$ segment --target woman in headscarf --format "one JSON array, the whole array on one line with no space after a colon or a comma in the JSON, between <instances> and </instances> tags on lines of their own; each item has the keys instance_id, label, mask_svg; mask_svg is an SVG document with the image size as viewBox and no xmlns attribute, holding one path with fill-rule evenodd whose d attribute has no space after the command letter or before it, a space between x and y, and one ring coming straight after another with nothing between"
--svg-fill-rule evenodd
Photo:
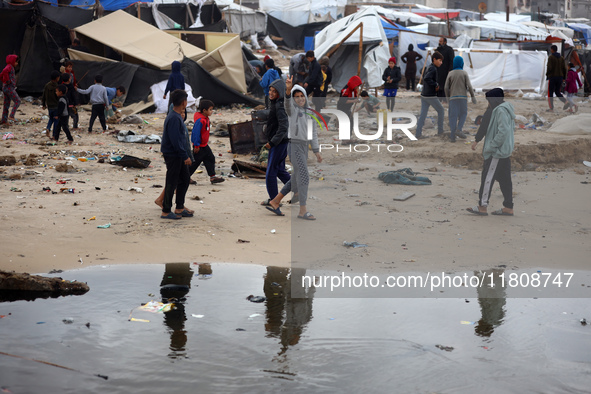
<instances>
[{"instance_id":1,"label":"woman in headscarf","mask_svg":"<svg viewBox=\"0 0 591 394\"><path fill-rule=\"evenodd\" d=\"M405 76L406 80L406 89L409 90L409 87L412 86L412 90L415 91L416 83L416 70L417 72L416 62L424 58L419 53L415 52L413 44L409 44L408 49L406 53L402 55L400 59L406 64Z\"/></svg>"},{"instance_id":2,"label":"woman in headscarf","mask_svg":"<svg viewBox=\"0 0 591 394\"><path fill-rule=\"evenodd\" d=\"M15 55L8 55L6 58L6 66L0 74L0 78L3 84L4 104L0 125L8 126L8 121L14 122L16 111L21 103L20 98L16 92L16 83L15 68L18 63L18 57ZM13 108L10 114L10 118L8 115L11 100L14 102Z\"/></svg>"},{"instance_id":3,"label":"woman in headscarf","mask_svg":"<svg viewBox=\"0 0 591 394\"><path fill-rule=\"evenodd\" d=\"M341 89L340 97L337 104L337 109L341 111L346 113L352 122L352 116L351 109L354 103L357 102L357 98L360 92L360 87L362 84L362 79L358 76L352 76L349 80L345 88Z\"/></svg>"},{"instance_id":4,"label":"woman in headscarf","mask_svg":"<svg viewBox=\"0 0 591 394\"><path fill-rule=\"evenodd\" d=\"M467 72L463 70L464 62L462 56L456 56L453 60L453 70L448 74L445 85L445 94L449 102L449 123L451 132L450 137L450 142L456 142L456 136L465 140L467 137L462 131L467 115L467 92L469 92L472 98L472 103L476 104L474 92Z\"/></svg>"},{"instance_id":5,"label":"woman in headscarf","mask_svg":"<svg viewBox=\"0 0 591 394\"><path fill-rule=\"evenodd\" d=\"M172 92L178 89L185 90L185 81L183 76L181 73L181 63L177 61L172 61L172 71L169 77L168 82L166 86L163 99L166 99L167 92Z\"/></svg>"}]
</instances>

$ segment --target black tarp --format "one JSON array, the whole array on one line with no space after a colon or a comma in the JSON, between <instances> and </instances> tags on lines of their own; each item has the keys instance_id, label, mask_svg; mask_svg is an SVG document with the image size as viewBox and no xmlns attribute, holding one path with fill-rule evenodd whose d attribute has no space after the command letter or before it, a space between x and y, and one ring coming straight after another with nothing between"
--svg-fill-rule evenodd
<instances>
[{"instance_id":1,"label":"black tarp","mask_svg":"<svg viewBox=\"0 0 591 394\"><path fill-rule=\"evenodd\" d=\"M151 92L150 87L155 84L168 79L171 72L153 69L123 62L97 62L73 60L75 74L79 80L79 86L86 88L92 84L95 75L99 74L103 75L103 85L113 87L124 86L127 91L125 105L147 100ZM197 63L192 60L185 58L182 63L181 71L185 78L185 82L192 87L194 97L202 96L213 101L217 105L226 105L242 103L253 107L263 103L252 99L231 88L213 76Z\"/></svg>"},{"instance_id":2,"label":"black tarp","mask_svg":"<svg viewBox=\"0 0 591 394\"><path fill-rule=\"evenodd\" d=\"M46 18L66 28L73 29L92 21L94 11L89 9L83 9L75 7L58 7L45 3L37 2L36 4L41 15Z\"/></svg>"},{"instance_id":3,"label":"black tarp","mask_svg":"<svg viewBox=\"0 0 591 394\"><path fill-rule=\"evenodd\" d=\"M242 50L244 55L248 61L253 60L259 60L253 53L252 51L245 46L242 46Z\"/></svg>"},{"instance_id":4,"label":"black tarp","mask_svg":"<svg viewBox=\"0 0 591 394\"><path fill-rule=\"evenodd\" d=\"M297 26L293 26L282 21L270 15L267 15L267 28L269 35L283 38L283 41L277 41L278 44L286 46L293 49L300 49L304 48L304 39L308 36L315 36L315 32L323 29L331 22L316 22Z\"/></svg>"},{"instance_id":5,"label":"black tarp","mask_svg":"<svg viewBox=\"0 0 591 394\"><path fill-rule=\"evenodd\" d=\"M194 97L202 96L203 98L211 100L217 105L225 105L242 103L254 107L264 104L247 96L246 96L230 87L212 75L200 65L190 59L186 58L182 61L181 70L185 78L185 82L191 86Z\"/></svg>"},{"instance_id":6,"label":"black tarp","mask_svg":"<svg viewBox=\"0 0 591 394\"><path fill-rule=\"evenodd\" d=\"M35 93L43 91L43 87L50 79L50 74L54 68L49 53L48 41L45 27L38 21L30 25L26 24L26 29L21 49L20 68L17 81L17 88L22 91Z\"/></svg>"},{"instance_id":7,"label":"black tarp","mask_svg":"<svg viewBox=\"0 0 591 394\"><path fill-rule=\"evenodd\" d=\"M0 8L0 37L3 37L0 41L0 67L4 69L6 56L10 54L14 54L21 55L21 47L27 24L27 22L33 17L33 11L30 9L25 10L6 8Z\"/></svg>"}]
</instances>

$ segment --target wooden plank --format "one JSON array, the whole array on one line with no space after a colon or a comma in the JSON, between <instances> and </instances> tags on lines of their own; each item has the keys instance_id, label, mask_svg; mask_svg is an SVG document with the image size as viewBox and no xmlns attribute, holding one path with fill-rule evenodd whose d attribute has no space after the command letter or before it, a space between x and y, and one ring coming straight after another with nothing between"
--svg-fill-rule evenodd
<instances>
[{"instance_id":1,"label":"wooden plank","mask_svg":"<svg viewBox=\"0 0 591 394\"><path fill-rule=\"evenodd\" d=\"M414 196L415 196L415 193L407 192L406 192L392 198L395 201L405 201Z\"/></svg>"}]
</instances>

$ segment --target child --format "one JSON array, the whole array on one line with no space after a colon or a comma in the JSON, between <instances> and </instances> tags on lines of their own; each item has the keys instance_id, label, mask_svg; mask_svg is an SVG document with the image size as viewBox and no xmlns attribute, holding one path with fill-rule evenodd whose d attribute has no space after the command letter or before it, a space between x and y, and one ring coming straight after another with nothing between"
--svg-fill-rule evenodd
<instances>
[{"instance_id":1,"label":"child","mask_svg":"<svg viewBox=\"0 0 591 394\"><path fill-rule=\"evenodd\" d=\"M364 108L367 110L368 114L371 114L375 112L379 109L380 105L380 103L379 99L374 96L369 94L368 92L364 90L360 94L361 99L362 97L362 102L360 106L357 110L358 111L359 111Z\"/></svg>"},{"instance_id":2,"label":"child","mask_svg":"<svg viewBox=\"0 0 591 394\"><path fill-rule=\"evenodd\" d=\"M78 102L77 93L72 82L72 75L66 72L61 75L60 84L66 85L67 91L66 98L68 102L68 112L73 121L73 130L77 130L79 118L76 107L79 103Z\"/></svg>"},{"instance_id":3,"label":"child","mask_svg":"<svg viewBox=\"0 0 591 394\"><path fill-rule=\"evenodd\" d=\"M125 99L124 95L126 91L123 86L120 86L116 88L110 87L106 87L107 92L107 96L109 100L110 105L105 109L105 116L108 122L116 123L117 117L115 116L118 109L122 107Z\"/></svg>"},{"instance_id":4,"label":"child","mask_svg":"<svg viewBox=\"0 0 591 394\"><path fill-rule=\"evenodd\" d=\"M169 77L168 82L165 89L163 99L166 99L167 93L178 89L185 91L185 82L184 77L181 73L181 63L177 61L173 61L171 67L172 71Z\"/></svg>"},{"instance_id":5,"label":"child","mask_svg":"<svg viewBox=\"0 0 591 394\"><path fill-rule=\"evenodd\" d=\"M2 90L4 95L4 104L1 122L0 125L7 126L9 125L9 121L15 121L15 115L17 110L21 103L20 98L16 92L16 85L15 68L18 63L18 57L15 55L7 55L6 60L7 65L0 74L0 79L3 84ZM13 108L10 113L10 117L8 117L10 104L12 100L14 103Z\"/></svg>"},{"instance_id":6,"label":"child","mask_svg":"<svg viewBox=\"0 0 591 394\"><path fill-rule=\"evenodd\" d=\"M309 178L307 163L308 151L308 145L311 144L312 149L316 156L318 162L322 163L322 158L319 152L316 123L312 123L313 130L312 139L308 141L308 120L309 118L308 101L305 89L298 85L293 86L293 75L286 82L285 107L289 122L289 127L288 132L289 142L288 149L290 160L293 165L293 175L290 180L286 183L274 199L270 200L269 205L265 208L280 216L284 216L280 210L281 200L291 191L295 192L291 202L299 201L300 206L298 218L306 220L317 220L307 209L306 205L308 192ZM286 91L291 91L289 96Z\"/></svg>"},{"instance_id":7,"label":"child","mask_svg":"<svg viewBox=\"0 0 591 394\"><path fill-rule=\"evenodd\" d=\"M263 77L259 83L262 88L263 88L265 96L265 103L267 109L269 106L269 89L272 82L276 80L281 78L281 77L275 66L273 59L268 59L265 63L266 72Z\"/></svg>"},{"instance_id":8,"label":"child","mask_svg":"<svg viewBox=\"0 0 591 394\"><path fill-rule=\"evenodd\" d=\"M438 69L443 63L443 55L436 50L432 56L432 62L429 66L424 78L424 86L421 92L421 109L416 131L415 135L417 139L427 138L422 135L422 130L430 105L437 111L438 121L438 135L443 135L444 109L437 97L437 93L440 88L437 81Z\"/></svg>"},{"instance_id":9,"label":"child","mask_svg":"<svg viewBox=\"0 0 591 394\"><path fill-rule=\"evenodd\" d=\"M384 86L384 95L386 98L387 109L391 112L394 108L395 104L395 99L401 78L401 74L400 67L396 66L396 57L391 57L388 62L388 68L385 69L382 78L385 81Z\"/></svg>"},{"instance_id":10,"label":"child","mask_svg":"<svg viewBox=\"0 0 591 394\"><path fill-rule=\"evenodd\" d=\"M77 88L77 91L82 94L90 94L90 103L92 106L92 110L89 125L88 132L92 133L93 124L97 117L98 117L104 133L107 129L104 110L109 104L106 88L102 84L103 79L102 75L96 75L94 80L95 84L90 86L88 89L83 89Z\"/></svg>"},{"instance_id":11,"label":"child","mask_svg":"<svg viewBox=\"0 0 591 394\"><path fill-rule=\"evenodd\" d=\"M59 138L60 132L62 128L68 140L68 144L72 144L73 140L69 128L68 123L69 119L68 106L68 102L66 96L68 90L66 86L62 84L57 86L56 91L56 95L58 98L58 106L54 117L58 122L56 127L53 132L53 140L57 142Z\"/></svg>"},{"instance_id":12,"label":"child","mask_svg":"<svg viewBox=\"0 0 591 394\"><path fill-rule=\"evenodd\" d=\"M577 72L573 63L569 63L569 69L567 74L566 85L565 89L567 93L567 102L564 109L568 108L568 112L578 112L578 106L574 102L574 96L582 85Z\"/></svg>"},{"instance_id":13,"label":"child","mask_svg":"<svg viewBox=\"0 0 591 394\"><path fill-rule=\"evenodd\" d=\"M46 136L51 139L51 129L53 125L53 134L58 126L59 121L56 117L56 115L58 104L58 99L56 93L56 91L61 74L58 70L52 71L50 76L51 80L45 85L44 90L42 97L42 105L43 109L48 109L48 113L49 119L46 128Z\"/></svg>"},{"instance_id":14,"label":"child","mask_svg":"<svg viewBox=\"0 0 591 394\"><path fill-rule=\"evenodd\" d=\"M75 77L73 70L73 65L72 61L66 61L64 64L64 72L71 75L71 82L75 88L77 86L77 82L78 82Z\"/></svg>"},{"instance_id":15,"label":"child","mask_svg":"<svg viewBox=\"0 0 591 394\"><path fill-rule=\"evenodd\" d=\"M337 109L341 111L346 113L352 122L351 109L354 103L358 101L357 99L360 89L362 82L361 78L357 76L353 76L348 80L346 87L342 89L340 93L340 97L337 103Z\"/></svg>"},{"instance_id":16,"label":"child","mask_svg":"<svg viewBox=\"0 0 591 394\"><path fill-rule=\"evenodd\" d=\"M445 92L446 96L449 101L449 123L451 132L450 137L451 143L456 142L456 136L462 139L468 138L462 131L467 115L467 92L469 92L472 98L472 103L476 104L474 92L467 72L463 70L464 62L462 56L456 56L453 60L453 69L448 75L445 84Z\"/></svg>"},{"instance_id":17,"label":"child","mask_svg":"<svg viewBox=\"0 0 591 394\"><path fill-rule=\"evenodd\" d=\"M210 133L210 122L209 118L213 113L214 103L209 100L200 100L199 107L199 111L194 114L194 124L191 136L191 140L193 147L194 162L189 169L190 177L203 162L207 172L210 177L210 181L212 184L224 182L225 179L215 175L215 156L208 144Z\"/></svg>"}]
</instances>

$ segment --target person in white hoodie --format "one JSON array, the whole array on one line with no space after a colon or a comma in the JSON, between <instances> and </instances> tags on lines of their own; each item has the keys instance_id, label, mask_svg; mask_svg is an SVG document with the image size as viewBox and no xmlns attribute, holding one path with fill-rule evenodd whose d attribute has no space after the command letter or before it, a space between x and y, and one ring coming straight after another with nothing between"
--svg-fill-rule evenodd
<instances>
[{"instance_id":1,"label":"person in white hoodie","mask_svg":"<svg viewBox=\"0 0 591 394\"><path fill-rule=\"evenodd\" d=\"M289 141L288 152L293 168L293 174L291 178L283 187L276 197L268 202L270 206L266 208L282 217L282 214L279 208L282 200L291 190L294 194L292 203L299 202L300 206L298 218L306 220L317 220L308 210L306 205L307 200L309 181L309 176L307 164L308 150L310 144L318 162L321 163L322 159L319 149L318 137L316 123L312 119L312 138L308 139L308 121L313 114L309 107L308 99L304 88L298 85L293 86L293 75L286 80L285 109L289 122L288 135Z\"/></svg>"}]
</instances>

